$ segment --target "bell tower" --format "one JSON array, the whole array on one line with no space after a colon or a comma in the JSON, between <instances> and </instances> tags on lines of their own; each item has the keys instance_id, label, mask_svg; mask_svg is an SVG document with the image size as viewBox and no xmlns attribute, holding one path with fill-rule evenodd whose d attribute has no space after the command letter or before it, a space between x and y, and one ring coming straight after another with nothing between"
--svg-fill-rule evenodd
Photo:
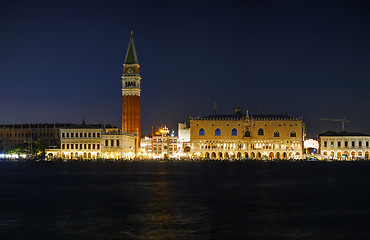
<instances>
[{"instance_id":1,"label":"bell tower","mask_svg":"<svg viewBox=\"0 0 370 240\"><path fill-rule=\"evenodd\" d=\"M125 59L123 66L122 83L122 130L126 131L130 133L137 133L139 141L141 137L141 111L140 102L141 82L141 78L139 72L139 66L138 61L133 39L133 31L131 31L131 35Z\"/></svg>"}]
</instances>

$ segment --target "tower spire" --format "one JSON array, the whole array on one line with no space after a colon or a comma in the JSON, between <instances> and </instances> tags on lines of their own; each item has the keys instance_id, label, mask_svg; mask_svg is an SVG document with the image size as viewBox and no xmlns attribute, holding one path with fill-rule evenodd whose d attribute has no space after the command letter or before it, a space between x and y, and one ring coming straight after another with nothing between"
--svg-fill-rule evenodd
<instances>
[{"instance_id":1,"label":"tower spire","mask_svg":"<svg viewBox=\"0 0 370 240\"><path fill-rule=\"evenodd\" d=\"M133 31L131 31L130 39L128 47L126 54L125 60L124 64L138 64L138 61L136 51L134 44L133 37Z\"/></svg>"}]
</instances>

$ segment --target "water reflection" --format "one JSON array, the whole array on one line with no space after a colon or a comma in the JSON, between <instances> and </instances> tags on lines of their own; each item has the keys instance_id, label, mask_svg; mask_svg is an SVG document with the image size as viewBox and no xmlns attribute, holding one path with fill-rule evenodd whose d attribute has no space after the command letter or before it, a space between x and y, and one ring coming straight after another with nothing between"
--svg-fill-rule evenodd
<instances>
[{"instance_id":1,"label":"water reflection","mask_svg":"<svg viewBox=\"0 0 370 240\"><path fill-rule=\"evenodd\" d=\"M366 239L370 234L370 230L366 226L370 213L368 188L370 187L370 164L359 167L355 165L316 165L272 164L272 165L221 163L125 163L106 164L88 163L78 164L38 163L0 166L0 239L86 239L90 240L125 239L133 240L148 239L158 240L173 239L338 239Z\"/></svg>"}]
</instances>

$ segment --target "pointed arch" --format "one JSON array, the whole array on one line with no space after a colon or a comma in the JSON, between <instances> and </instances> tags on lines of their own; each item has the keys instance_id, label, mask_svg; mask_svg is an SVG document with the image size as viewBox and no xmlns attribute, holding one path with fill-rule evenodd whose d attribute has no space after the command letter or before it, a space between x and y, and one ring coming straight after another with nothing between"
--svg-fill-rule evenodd
<instances>
[{"instance_id":1,"label":"pointed arch","mask_svg":"<svg viewBox=\"0 0 370 240\"><path fill-rule=\"evenodd\" d=\"M215 131L215 136L220 136L221 135L221 131L218 127Z\"/></svg>"},{"instance_id":2,"label":"pointed arch","mask_svg":"<svg viewBox=\"0 0 370 240\"><path fill-rule=\"evenodd\" d=\"M258 131L258 135L264 135L264 131L261 127Z\"/></svg>"},{"instance_id":3,"label":"pointed arch","mask_svg":"<svg viewBox=\"0 0 370 240\"><path fill-rule=\"evenodd\" d=\"M274 137L279 137L279 132L280 131L276 130L274 132Z\"/></svg>"},{"instance_id":4,"label":"pointed arch","mask_svg":"<svg viewBox=\"0 0 370 240\"><path fill-rule=\"evenodd\" d=\"M232 137L233 136L237 136L237 129L235 128L233 128L231 132Z\"/></svg>"},{"instance_id":5,"label":"pointed arch","mask_svg":"<svg viewBox=\"0 0 370 240\"><path fill-rule=\"evenodd\" d=\"M296 133L293 129L290 133L290 137L296 137Z\"/></svg>"},{"instance_id":6,"label":"pointed arch","mask_svg":"<svg viewBox=\"0 0 370 240\"><path fill-rule=\"evenodd\" d=\"M251 137L250 131L247 130L246 132L245 130L244 137Z\"/></svg>"},{"instance_id":7,"label":"pointed arch","mask_svg":"<svg viewBox=\"0 0 370 240\"><path fill-rule=\"evenodd\" d=\"M205 134L205 132L203 128L202 128L200 129L199 130L199 136L204 136Z\"/></svg>"}]
</instances>

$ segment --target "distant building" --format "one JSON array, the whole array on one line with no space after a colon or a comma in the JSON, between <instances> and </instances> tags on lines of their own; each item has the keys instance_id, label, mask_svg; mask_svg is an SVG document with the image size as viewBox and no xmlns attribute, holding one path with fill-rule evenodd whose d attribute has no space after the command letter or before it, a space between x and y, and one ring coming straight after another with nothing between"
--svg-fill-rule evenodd
<instances>
[{"instance_id":1,"label":"distant building","mask_svg":"<svg viewBox=\"0 0 370 240\"><path fill-rule=\"evenodd\" d=\"M177 141L177 137L175 136L171 136L167 127L164 127L158 132L153 136L153 158L177 158L178 156Z\"/></svg>"},{"instance_id":2,"label":"distant building","mask_svg":"<svg viewBox=\"0 0 370 240\"><path fill-rule=\"evenodd\" d=\"M45 147L45 148L58 147L60 146L60 142L59 129L61 128L68 127L74 125L71 123L55 123L49 124L45 123L41 124L16 124L0 125L0 152L18 146L31 143L31 141L39 140Z\"/></svg>"},{"instance_id":3,"label":"distant building","mask_svg":"<svg viewBox=\"0 0 370 240\"><path fill-rule=\"evenodd\" d=\"M287 115L255 115L243 114L236 108L236 113L231 115L220 115L216 114L204 117L190 118L190 144L192 157L202 159L226 159L233 158L240 159L244 158L259 159L285 159L291 157L300 157L303 153L303 141L305 137L305 125L302 118L294 118Z\"/></svg>"},{"instance_id":4,"label":"distant building","mask_svg":"<svg viewBox=\"0 0 370 240\"><path fill-rule=\"evenodd\" d=\"M60 148L46 149L46 157L49 159L63 159L67 160L90 159L130 159L134 157L136 153L136 142L137 140L136 135L130 134L126 132L121 132L121 130L111 125L93 124L90 125L82 124L80 125L75 125L60 129Z\"/></svg>"},{"instance_id":5,"label":"distant building","mask_svg":"<svg viewBox=\"0 0 370 240\"><path fill-rule=\"evenodd\" d=\"M347 160L364 159L369 159L370 148L369 144L370 140L370 135L360 133L338 132L326 132L318 135L318 139L320 152L323 157L327 159Z\"/></svg>"}]
</instances>

